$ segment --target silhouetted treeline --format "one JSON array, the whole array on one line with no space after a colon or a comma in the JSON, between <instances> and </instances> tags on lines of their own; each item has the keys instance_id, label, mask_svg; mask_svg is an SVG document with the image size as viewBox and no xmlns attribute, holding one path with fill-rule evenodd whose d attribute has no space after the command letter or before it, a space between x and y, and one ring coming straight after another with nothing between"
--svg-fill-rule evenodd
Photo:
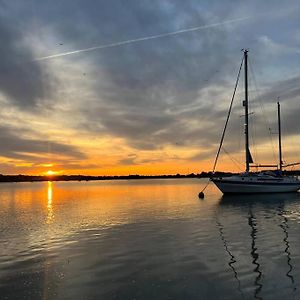
<instances>
[{"instance_id":1,"label":"silhouetted treeline","mask_svg":"<svg viewBox=\"0 0 300 300\"><path fill-rule=\"evenodd\" d=\"M45 175L34 176L30 175L6 175L0 174L0 182L25 182L48 181L81 181L104 180L119 180L142 179L147 179L182 178L208 178L212 177L217 177L222 176L220 177L230 176L236 173L224 172L215 172L213 175L212 172L202 172L198 174L192 173L184 175L180 174L172 175L139 175L113 176L97 176L75 175L53 175L49 176ZM300 171L297 170L293 171L284 171L283 174L290 175L300 176Z\"/></svg>"},{"instance_id":2,"label":"silhouetted treeline","mask_svg":"<svg viewBox=\"0 0 300 300\"><path fill-rule=\"evenodd\" d=\"M210 172L202 172L198 174L193 173L185 175L180 174L172 175L140 175L134 174L136 175L114 176L98 176L76 175L53 175L49 176L45 175L34 176L30 175L4 175L0 174L0 182L24 182L47 181L80 181L103 180L118 180L141 179L152 179L175 178L202 178L211 177L212 173ZM232 173L217 172L215 176L228 176Z\"/></svg>"}]
</instances>

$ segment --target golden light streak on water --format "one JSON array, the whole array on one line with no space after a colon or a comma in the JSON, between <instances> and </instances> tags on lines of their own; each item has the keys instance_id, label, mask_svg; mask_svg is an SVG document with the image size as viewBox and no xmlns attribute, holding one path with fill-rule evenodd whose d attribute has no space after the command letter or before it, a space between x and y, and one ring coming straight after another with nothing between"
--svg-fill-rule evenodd
<instances>
[{"instance_id":1,"label":"golden light streak on water","mask_svg":"<svg viewBox=\"0 0 300 300\"><path fill-rule=\"evenodd\" d=\"M46 223L49 224L51 224L53 221L54 217L53 206L52 207L53 191L52 182L50 181L48 181L47 194L47 219Z\"/></svg>"}]
</instances>

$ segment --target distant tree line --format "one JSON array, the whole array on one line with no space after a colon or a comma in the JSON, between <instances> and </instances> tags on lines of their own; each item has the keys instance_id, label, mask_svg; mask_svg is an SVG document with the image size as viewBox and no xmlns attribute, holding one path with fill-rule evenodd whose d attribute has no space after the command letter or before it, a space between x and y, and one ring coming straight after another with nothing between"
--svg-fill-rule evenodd
<instances>
[{"instance_id":1,"label":"distant tree line","mask_svg":"<svg viewBox=\"0 0 300 300\"><path fill-rule=\"evenodd\" d=\"M27 182L50 181L84 181L107 180L119 180L142 179L151 179L184 178L200 178L221 177L230 176L236 173L226 172L215 172L214 174L211 172L202 172L198 174L192 173L184 175L179 173L175 175L142 175L134 174L136 175L113 176L97 176L75 175L36 175L38 176L32 175L6 175L0 174L0 182ZM295 170L293 171L283 171L283 174L293 175L296 176L300 176L300 170Z\"/></svg>"}]
</instances>

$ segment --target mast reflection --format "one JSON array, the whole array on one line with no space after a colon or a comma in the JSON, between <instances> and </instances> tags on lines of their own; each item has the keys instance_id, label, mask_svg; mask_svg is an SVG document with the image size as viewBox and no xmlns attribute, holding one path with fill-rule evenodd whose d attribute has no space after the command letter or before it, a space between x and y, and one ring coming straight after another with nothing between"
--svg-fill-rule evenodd
<instances>
[{"instance_id":1,"label":"mast reflection","mask_svg":"<svg viewBox=\"0 0 300 300\"><path fill-rule=\"evenodd\" d=\"M52 223L52 222L54 218L53 205L52 207L53 191L52 182L50 181L48 181L47 194L47 214L46 223L48 224Z\"/></svg>"},{"instance_id":2,"label":"mast reflection","mask_svg":"<svg viewBox=\"0 0 300 300\"><path fill-rule=\"evenodd\" d=\"M251 207L250 206L249 212L248 223L251 228L251 232L250 235L252 240L251 245L251 252L250 252L253 259L252 262L255 266L254 271L257 275L254 282L256 289L255 287L254 297L257 299L264 299L259 296L259 294L263 286L260 282L261 276L262 278L262 273L260 270L260 265L258 261L259 256L257 250L256 244L256 240L257 228L256 219L253 214Z\"/></svg>"},{"instance_id":3,"label":"mast reflection","mask_svg":"<svg viewBox=\"0 0 300 300\"><path fill-rule=\"evenodd\" d=\"M237 261L234 256L231 252L228 246L228 243L225 237L224 232L224 227L219 220L217 216L217 218L216 222L219 230L219 234L221 239L222 240L225 251L226 251L230 258L230 260L228 264L229 266L232 270L234 274L234 276L237 282L238 286L237 288L239 292L242 296L244 299L244 295L241 288L241 284L239 278L238 279L238 274L236 270L234 265Z\"/></svg>"},{"instance_id":4,"label":"mast reflection","mask_svg":"<svg viewBox=\"0 0 300 300\"><path fill-rule=\"evenodd\" d=\"M284 208L286 204L299 203L300 197L300 193L291 194L291 193L282 194L254 195L243 195L242 197L237 195L223 195L220 199L220 205L229 209L234 209L238 211L243 211L248 210L248 225L250 226L251 248L250 252L252 259L252 264L254 265L253 272L255 276L254 287L254 298L258 299L262 299L263 276L264 274L260 262L262 258L259 255L257 245L257 234L258 232L257 219L255 215L254 207L262 209L269 214L280 216L279 224L277 226L281 228L284 235L280 238L284 245L284 252L282 253L286 258L286 271L284 275L287 277L290 283L290 288L294 294L297 289L296 284L297 281L295 277L295 261L292 256L289 232L289 219ZM238 255L234 258L238 260Z\"/></svg>"},{"instance_id":5,"label":"mast reflection","mask_svg":"<svg viewBox=\"0 0 300 300\"><path fill-rule=\"evenodd\" d=\"M284 233L284 236L283 241L285 245L284 253L285 251L287 258L288 269L289 268L286 274L286 275L290 280L293 286L293 289L295 292L296 288L294 285L294 278L292 274L293 268L291 257L290 247L288 230L289 226L288 224L288 220L284 213L284 204L281 204L278 208L278 215L282 217L283 219L282 223L278 225L281 227Z\"/></svg>"}]
</instances>

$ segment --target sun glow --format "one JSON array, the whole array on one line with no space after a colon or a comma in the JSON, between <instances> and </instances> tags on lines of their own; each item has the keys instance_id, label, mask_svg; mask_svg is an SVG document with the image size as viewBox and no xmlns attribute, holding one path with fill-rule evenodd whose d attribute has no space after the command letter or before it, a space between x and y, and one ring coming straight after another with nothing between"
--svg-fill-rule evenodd
<instances>
[{"instance_id":1,"label":"sun glow","mask_svg":"<svg viewBox=\"0 0 300 300\"><path fill-rule=\"evenodd\" d=\"M57 172L50 170L49 169L46 173L46 175L51 176L56 174Z\"/></svg>"}]
</instances>

